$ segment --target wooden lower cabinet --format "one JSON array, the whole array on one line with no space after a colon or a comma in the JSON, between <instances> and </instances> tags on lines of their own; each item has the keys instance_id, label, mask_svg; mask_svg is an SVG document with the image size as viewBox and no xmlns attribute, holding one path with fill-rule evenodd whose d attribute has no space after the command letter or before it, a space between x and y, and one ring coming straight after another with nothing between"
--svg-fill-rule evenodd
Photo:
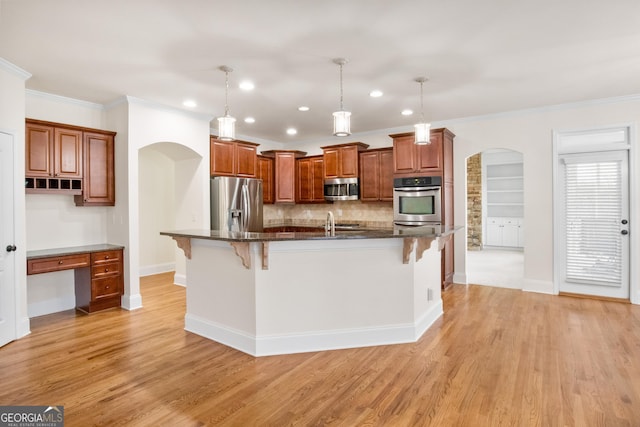
<instances>
[{"instance_id":1,"label":"wooden lower cabinet","mask_svg":"<svg viewBox=\"0 0 640 427\"><path fill-rule=\"evenodd\" d=\"M29 275L74 269L75 305L78 310L88 313L121 306L121 297L124 292L123 259L123 248L112 245L91 245L82 247L66 248L59 250L45 250L43 254L38 251L27 253L27 274Z\"/></svg>"}]
</instances>

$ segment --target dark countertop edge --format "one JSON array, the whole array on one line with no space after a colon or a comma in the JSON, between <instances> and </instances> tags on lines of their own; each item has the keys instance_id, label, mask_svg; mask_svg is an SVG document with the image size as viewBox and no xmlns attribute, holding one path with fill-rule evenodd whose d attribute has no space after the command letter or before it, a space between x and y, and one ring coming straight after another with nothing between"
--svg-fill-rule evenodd
<instances>
[{"instance_id":1,"label":"dark countertop edge","mask_svg":"<svg viewBox=\"0 0 640 427\"><path fill-rule=\"evenodd\" d=\"M69 247L27 251L27 259L35 259L56 256L75 255L73 254L100 252L103 251L124 249L125 246L108 244L95 244L91 245L88 245Z\"/></svg>"},{"instance_id":2,"label":"dark countertop edge","mask_svg":"<svg viewBox=\"0 0 640 427\"><path fill-rule=\"evenodd\" d=\"M398 230L390 229L377 229L337 231L335 236L328 236L322 232L286 232L266 233L252 232L242 233L238 232L221 234L218 230L180 230L161 232L159 234L173 237L194 238L199 239L232 242L255 242L288 241L331 240L351 240L374 239L422 237L445 237L465 227L459 226L447 226L436 232L432 227L425 227L420 230L416 228Z\"/></svg>"}]
</instances>

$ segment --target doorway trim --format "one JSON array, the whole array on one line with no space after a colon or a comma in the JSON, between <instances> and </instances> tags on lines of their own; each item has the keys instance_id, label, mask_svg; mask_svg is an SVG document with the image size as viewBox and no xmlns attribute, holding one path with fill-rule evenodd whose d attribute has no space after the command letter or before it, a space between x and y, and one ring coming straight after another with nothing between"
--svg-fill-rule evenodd
<instances>
[{"instance_id":1,"label":"doorway trim","mask_svg":"<svg viewBox=\"0 0 640 427\"><path fill-rule=\"evenodd\" d=\"M559 285L561 274L561 264L558 260L560 255L558 238L561 234L560 225L562 221L559 207L561 194L556 189L559 179L559 159L561 154L574 153L580 152L584 153L617 150L628 150L629 202L629 214L631 226L629 252L630 267L629 276L629 295L631 304L640 304L639 286L637 282L638 269L632 260L637 259L639 253L638 246L640 241L633 226L638 222L638 199L632 196L637 193L638 187L636 183L638 176L636 169L636 155L635 144L637 132L635 123L624 123L622 124L580 128L579 129L553 130L553 152L552 156L553 190L553 251L554 255L553 276L553 282L554 294L560 294ZM597 143L587 147L581 147L579 151L575 149L564 150L560 145L562 137L574 135L576 136L621 129L625 129L628 136L628 144L621 144L603 146Z\"/></svg>"}]
</instances>

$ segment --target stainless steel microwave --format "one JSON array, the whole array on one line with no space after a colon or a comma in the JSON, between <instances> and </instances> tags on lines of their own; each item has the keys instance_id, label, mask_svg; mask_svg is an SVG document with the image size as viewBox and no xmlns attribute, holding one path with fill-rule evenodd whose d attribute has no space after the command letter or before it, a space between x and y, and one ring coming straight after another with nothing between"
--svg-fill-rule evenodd
<instances>
[{"instance_id":1,"label":"stainless steel microwave","mask_svg":"<svg viewBox=\"0 0 640 427\"><path fill-rule=\"evenodd\" d=\"M393 202L394 212L394 223L400 225L413 225L418 226L441 223L441 177L418 177L414 178L396 178L394 181L394 198Z\"/></svg>"},{"instance_id":2,"label":"stainless steel microwave","mask_svg":"<svg viewBox=\"0 0 640 427\"><path fill-rule=\"evenodd\" d=\"M359 182L358 178L331 178L329 179L325 179L324 184L324 198L329 201L352 200L359 200Z\"/></svg>"}]
</instances>

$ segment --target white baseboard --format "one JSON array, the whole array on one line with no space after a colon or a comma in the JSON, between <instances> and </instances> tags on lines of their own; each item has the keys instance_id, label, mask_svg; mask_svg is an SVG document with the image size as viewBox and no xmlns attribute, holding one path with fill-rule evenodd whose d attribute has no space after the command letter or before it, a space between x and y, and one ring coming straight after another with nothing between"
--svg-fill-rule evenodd
<instances>
[{"instance_id":1,"label":"white baseboard","mask_svg":"<svg viewBox=\"0 0 640 427\"><path fill-rule=\"evenodd\" d=\"M257 357L262 356L277 355L373 346L416 342L424 333L443 313L442 300L433 306L414 324L389 325L385 327L367 328L356 328L340 330L320 331L301 334L257 336L233 329L190 314L185 314L185 330L215 341Z\"/></svg>"},{"instance_id":2,"label":"white baseboard","mask_svg":"<svg viewBox=\"0 0 640 427\"><path fill-rule=\"evenodd\" d=\"M180 274L176 273L174 276L174 284L177 285L181 286L186 287L187 283L186 282L186 275L184 274Z\"/></svg>"},{"instance_id":3,"label":"white baseboard","mask_svg":"<svg viewBox=\"0 0 640 427\"><path fill-rule=\"evenodd\" d=\"M166 272L175 271L175 263L163 263L165 264L160 264L144 266L139 266L139 273L140 277L152 275Z\"/></svg>"},{"instance_id":4,"label":"white baseboard","mask_svg":"<svg viewBox=\"0 0 640 427\"><path fill-rule=\"evenodd\" d=\"M468 281L466 273L454 273L452 280L453 280L453 283L458 284L464 284L464 285L468 284Z\"/></svg>"},{"instance_id":5,"label":"white baseboard","mask_svg":"<svg viewBox=\"0 0 640 427\"><path fill-rule=\"evenodd\" d=\"M537 280L524 278L522 284L523 284L522 289L523 291L540 293L551 294L555 294L553 282L549 281Z\"/></svg>"},{"instance_id":6,"label":"white baseboard","mask_svg":"<svg viewBox=\"0 0 640 427\"><path fill-rule=\"evenodd\" d=\"M127 310L133 310L137 309L142 308L142 301L141 294L137 294L133 295L123 295L121 299L121 307Z\"/></svg>"}]
</instances>

